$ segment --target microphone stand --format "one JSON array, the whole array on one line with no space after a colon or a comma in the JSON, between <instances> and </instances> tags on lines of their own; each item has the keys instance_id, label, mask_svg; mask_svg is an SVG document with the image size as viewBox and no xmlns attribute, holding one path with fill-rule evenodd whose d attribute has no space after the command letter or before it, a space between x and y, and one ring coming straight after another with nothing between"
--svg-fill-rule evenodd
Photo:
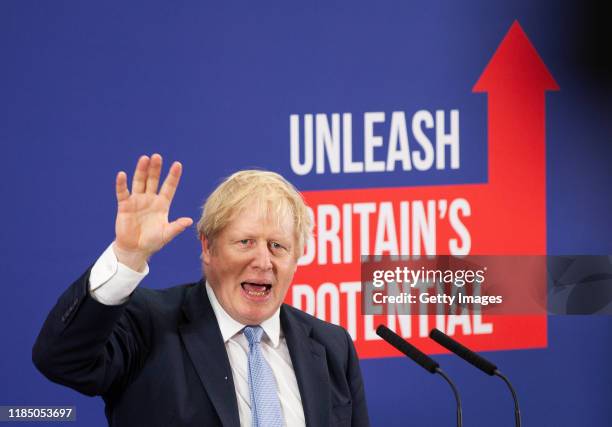
<instances>
[{"instance_id":1,"label":"microphone stand","mask_svg":"<svg viewBox=\"0 0 612 427\"><path fill-rule=\"evenodd\" d=\"M456 403L457 423L457 427L463 427L462 418L462 409L460 397L457 389L455 385L449 377L438 367L434 371L444 378L450 386L452 390L455 397Z\"/></svg>"},{"instance_id":2,"label":"microphone stand","mask_svg":"<svg viewBox=\"0 0 612 427\"><path fill-rule=\"evenodd\" d=\"M517 395L513 387L507 377L502 374L499 370L495 370L494 374L502 379L507 385L511 392L513 398L515 410L515 427L521 427L521 421L520 412Z\"/></svg>"}]
</instances>

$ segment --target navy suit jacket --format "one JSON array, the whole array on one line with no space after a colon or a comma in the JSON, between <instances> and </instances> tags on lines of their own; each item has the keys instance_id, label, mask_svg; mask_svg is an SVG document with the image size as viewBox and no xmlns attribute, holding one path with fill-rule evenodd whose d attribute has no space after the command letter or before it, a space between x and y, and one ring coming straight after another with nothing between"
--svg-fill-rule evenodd
<instances>
[{"instance_id":1,"label":"navy suit jacket","mask_svg":"<svg viewBox=\"0 0 612 427\"><path fill-rule=\"evenodd\" d=\"M106 404L106 415L111 426L226 426L239 427L239 417L232 372L217 321L205 290L204 281L162 290L152 290L138 287L125 305L106 306L91 298L88 288L89 270L65 291L48 316L33 348L33 360L38 369L52 381L68 386L87 395L102 395ZM282 305L280 318L299 387L307 426L369 426L364 389L358 360L351 338L343 328L324 322L290 306Z\"/></svg>"}]
</instances>

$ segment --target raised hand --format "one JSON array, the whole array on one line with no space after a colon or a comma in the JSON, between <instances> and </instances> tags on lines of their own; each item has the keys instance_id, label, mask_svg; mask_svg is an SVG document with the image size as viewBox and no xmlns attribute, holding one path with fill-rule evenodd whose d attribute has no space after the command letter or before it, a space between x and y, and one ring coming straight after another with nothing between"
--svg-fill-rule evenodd
<instances>
[{"instance_id":1,"label":"raised hand","mask_svg":"<svg viewBox=\"0 0 612 427\"><path fill-rule=\"evenodd\" d=\"M171 222L167 221L171 203L179 183L182 171L182 165L178 162L173 163L163 184L158 194L158 188L162 165L162 157L158 154L153 154L150 158L146 156L141 156L138 161L132 182L132 190L131 195L127 187L127 174L122 171L117 174L116 181L116 193L118 204L117 214L115 227L116 235L113 249L120 262L137 271L142 271L148 259L170 241L193 223L192 218L182 217Z\"/></svg>"}]
</instances>

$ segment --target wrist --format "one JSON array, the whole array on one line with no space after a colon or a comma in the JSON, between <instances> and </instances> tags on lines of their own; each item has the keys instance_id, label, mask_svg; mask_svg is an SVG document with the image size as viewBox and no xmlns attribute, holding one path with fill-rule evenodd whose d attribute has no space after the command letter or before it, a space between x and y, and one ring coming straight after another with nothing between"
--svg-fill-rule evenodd
<instances>
[{"instance_id":1,"label":"wrist","mask_svg":"<svg viewBox=\"0 0 612 427\"><path fill-rule=\"evenodd\" d=\"M117 259L120 263L137 272L142 273L145 269L148 260L151 255L138 251L133 251L127 250L120 248L116 241L113 244L113 251Z\"/></svg>"}]
</instances>

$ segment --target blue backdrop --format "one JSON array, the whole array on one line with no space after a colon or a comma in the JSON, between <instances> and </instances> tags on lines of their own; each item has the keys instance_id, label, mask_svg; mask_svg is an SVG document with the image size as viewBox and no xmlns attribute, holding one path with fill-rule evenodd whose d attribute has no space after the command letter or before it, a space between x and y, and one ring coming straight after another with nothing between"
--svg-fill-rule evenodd
<instances>
[{"instance_id":1,"label":"blue backdrop","mask_svg":"<svg viewBox=\"0 0 612 427\"><path fill-rule=\"evenodd\" d=\"M131 172L139 154L161 152L167 160L181 160L186 172L173 206L173 215L198 217L200 204L221 177L243 167L258 166L282 172L302 190L486 182L486 96L472 93L473 86L513 21L518 20L562 90L547 94L547 247L550 254L612 254L611 203L612 119L611 39L609 21L599 3L539 1L319 2L234 2L228 3L152 1L148 2L5 1L0 4L0 139L2 146L0 234L2 291L0 311L0 405L76 405L79 426L105 425L102 402L48 382L31 364L31 347L46 315L62 290L96 259L114 237L114 175L120 169ZM400 174L295 176L289 165L289 114L440 109L461 108L462 148L468 153L460 171L428 171L403 178ZM606 426L612 424L612 331L609 317L550 317L547 349L487 353L516 384L526 426ZM362 365L373 425L453 426L455 409L447 385L404 359L363 360ZM513 426L512 403L504 384L483 375L449 355L437 357L462 390L466 426ZM186 232L153 259L145 286L160 287L192 281L200 276L199 245L194 232Z\"/></svg>"}]
</instances>

